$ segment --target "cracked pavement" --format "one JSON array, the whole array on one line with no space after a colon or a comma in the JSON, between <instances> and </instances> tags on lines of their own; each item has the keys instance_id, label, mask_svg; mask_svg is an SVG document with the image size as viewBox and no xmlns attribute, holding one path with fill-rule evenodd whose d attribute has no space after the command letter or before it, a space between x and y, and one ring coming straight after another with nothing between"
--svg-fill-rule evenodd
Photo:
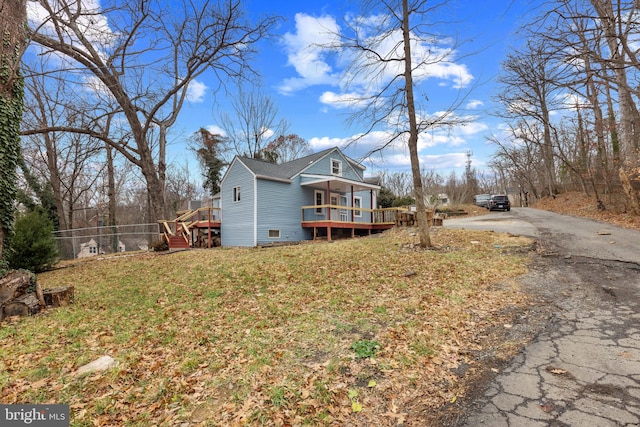
<instances>
[{"instance_id":1,"label":"cracked pavement","mask_svg":"<svg viewBox=\"0 0 640 427\"><path fill-rule=\"evenodd\" d=\"M606 224L525 208L508 212L458 220L447 220L446 227L489 229L533 236L544 250L534 263L531 273L522 278L523 289L535 294L550 316L539 327L537 335L518 355L501 368L472 401L460 402L464 409L456 419L450 419L445 425L507 427L548 426L640 426L640 233ZM526 326L528 318L523 314L522 324Z\"/></svg>"}]
</instances>

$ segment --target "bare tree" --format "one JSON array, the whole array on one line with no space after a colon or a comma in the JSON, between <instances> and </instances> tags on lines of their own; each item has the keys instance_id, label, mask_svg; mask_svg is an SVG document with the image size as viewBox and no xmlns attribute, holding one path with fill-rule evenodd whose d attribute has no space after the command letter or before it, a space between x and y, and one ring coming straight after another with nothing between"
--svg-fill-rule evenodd
<instances>
[{"instance_id":1,"label":"bare tree","mask_svg":"<svg viewBox=\"0 0 640 427\"><path fill-rule=\"evenodd\" d=\"M16 184L16 171L20 154L19 128L22 115L22 109L24 92L20 70L20 59L25 42L24 24L26 19L26 0L15 0L0 2L0 30L2 34L2 42L0 46L0 209L0 259L3 259L5 240L12 232L15 212Z\"/></svg>"},{"instance_id":2,"label":"bare tree","mask_svg":"<svg viewBox=\"0 0 640 427\"><path fill-rule=\"evenodd\" d=\"M441 113L429 115L423 108L421 100L428 101L427 97L416 99L415 90L416 76L424 77L429 66L451 62L454 50L437 42L442 36L435 31L429 33L430 25L438 21L438 10L446 5L447 1L428 2L424 0L392 0L383 2L367 0L363 2L363 9L371 15L370 19L355 19L347 23L350 34L342 35L333 46L346 51L354 57L346 73L345 86L361 88L362 96L355 95L346 102L359 110L348 119L350 123L365 127L363 136L371 134L375 131L387 132L388 137L369 153L381 152L393 146L404 145L409 149L414 196L416 201L420 247L431 247L418 149L419 136L424 132L435 128L452 126L463 123L465 119L454 114L455 104ZM459 106L460 98L455 103Z\"/></svg>"},{"instance_id":3,"label":"bare tree","mask_svg":"<svg viewBox=\"0 0 640 427\"><path fill-rule=\"evenodd\" d=\"M630 83L629 68L640 69L636 49L631 45L635 43L640 25L638 19L640 12L635 1L611 0L590 0L596 12L600 25L603 30L609 56L607 62L614 72L618 93L619 117L619 138L621 159L618 171L621 182L632 211L636 214L640 214L640 201L637 191L633 188L634 184L640 182L640 156L638 152L639 147L637 140L640 127L640 120L633 96L635 92Z\"/></svg>"},{"instance_id":4,"label":"bare tree","mask_svg":"<svg viewBox=\"0 0 640 427\"><path fill-rule=\"evenodd\" d=\"M208 70L218 78L250 78L254 70L248 65L256 43L266 35L276 20L270 16L252 25L244 20L241 0L216 1L204 0L186 0L169 3L157 0L135 0L110 7L90 6L86 0L36 0L46 18L43 22L30 22L29 31L32 42L40 46L43 54L61 56L66 67L60 78L74 78L79 85L78 93L90 85L100 114L94 117L93 126L81 129L71 126L54 129L60 131L87 134L102 140L139 168L146 184L151 214L157 218L165 216L165 186L167 137L189 95L189 85ZM31 129L30 133L49 133L50 129ZM104 124L108 117L113 126Z\"/></svg>"},{"instance_id":5,"label":"bare tree","mask_svg":"<svg viewBox=\"0 0 640 427\"><path fill-rule=\"evenodd\" d=\"M531 121L539 124L542 131L542 137L539 141L541 158L545 173L546 194L553 195L557 193L556 175L553 134L555 132L551 118L552 112L562 109L563 105L559 103L560 97L554 96L560 89L560 81L563 70L552 60L543 43L535 39L529 39L525 47L507 55L507 59L502 64L503 71L499 79L503 88L498 97L504 108L503 117L514 118L519 121Z\"/></svg>"},{"instance_id":6,"label":"bare tree","mask_svg":"<svg viewBox=\"0 0 640 427\"><path fill-rule=\"evenodd\" d=\"M220 114L221 125L225 132L231 149L231 154L235 154L263 160L276 160L269 158L267 147L273 135L280 135L285 133L286 122L282 120L278 121L278 108L272 99L257 89L247 91L239 85L237 95L232 98L231 104L232 112Z\"/></svg>"},{"instance_id":7,"label":"bare tree","mask_svg":"<svg viewBox=\"0 0 640 427\"><path fill-rule=\"evenodd\" d=\"M515 183L518 188L525 191L531 191L534 197L538 199L545 187L545 179L538 160L541 156L540 150L542 145L537 142L533 142L537 137L533 135L524 136L530 131L530 128L522 124L517 127L510 127L507 137L503 139L495 135L489 138L489 142L495 143L498 149L494 155L490 166L502 176L510 176L509 181ZM496 188L500 191L506 187L501 185Z\"/></svg>"},{"instance_id":8,"label":"bare tree","mask_svg":"<svg viewBox=\"0 0 640 427\"><path fill-rule=\"evenodd\" d=\"M384 186L388 188L396 197L405 197L411 195L413 192L413 182L411 174L403 171L401 172L397 172L391 173L386 171L383 176L383 180Z\"/></svg>"},{"instance_id":9,"label":"bare tree","mask_svg":"<svg viewBox=\"0 0 640 427\"><path fill-rule=\"evenodd\" d=\"M88 174L93 171L91 165L105 163L100 156L103 150L103 143L95 138L77 133L69 133L53 130L68 127L82 128L90 125L83 114L78 113L82 108L78 99L74 99L73 92L64 80L49 81L38 71L39 76L31 73L26 82L26 94L25 113L22 126L26 129L49 129L49 131L28 135L23 138L23 154L30 169L36 171L50 183L56 206L59 228L65 230L74 228L74 210L78 207L77 202L89 188L94 186L100 173Z\"/></svg>"},{"instance_id":10,"label":"bare tree","mask_svg":"<svg viewBox=\"0 0 640 427\"><path fill-rule=\"evenodd\" d=\"M306 156L312 153L311 145L303 138L295 134L287 134L289 135L280 134L270 141L265 148L265 152L270 153L274 158L275 156L276 163L283 163Z\"/></svg>"}]
</instances>

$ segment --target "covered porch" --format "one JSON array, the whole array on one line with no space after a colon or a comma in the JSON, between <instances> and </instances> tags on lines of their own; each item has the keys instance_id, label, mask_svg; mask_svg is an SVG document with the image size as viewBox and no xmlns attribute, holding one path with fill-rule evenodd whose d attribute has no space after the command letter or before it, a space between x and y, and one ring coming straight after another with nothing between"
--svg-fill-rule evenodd
<instances>
[{"instance_id":1,"label":"covered porch","mask_svg":"<svg viewBox=\"0 0 640 427\"><path fill-rule=\"evenodd\" d=\"M356 208L330 204L328 205L322 205L302 206L302 228L313 228L313 240L326 239L330 241L338 237L351 237L374 234L389 229L396 225L396 221L398 213L406 211L406 208L394 208L378 209ZM323 219L317 218L317 213L320 209L331 212L327 218Z\"/></svg>"},{"instance_id":2,"label":"covered porch","mask_svg":"<svg viewBox=\"0 0 640 427\"><path fill-rule=\"evenodd\" d=\"M392 228L396 223L396 214L405 208L375 209L377 202L377 193L381 186L370 182L354 181L338 176L326 176L303 175L302 186L312 189L314 193L314 205L301 206L302 228L313 228L313 239L324 238L330 241L335 237L354 237L358 235L366 235Z\"/></svg>"}]
</instances>

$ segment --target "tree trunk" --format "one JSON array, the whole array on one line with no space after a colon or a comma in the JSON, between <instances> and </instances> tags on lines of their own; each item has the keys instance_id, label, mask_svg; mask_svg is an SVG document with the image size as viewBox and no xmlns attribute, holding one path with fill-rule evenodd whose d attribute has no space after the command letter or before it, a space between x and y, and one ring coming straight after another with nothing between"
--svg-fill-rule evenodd
<instances>
[{"instance_id":1,"label":"tree trunk","mask_svg":"<svg viewBox=\"0 0 640 427\"><path fill-rule=\"evenodd\" d=\"M413 88L411 54L411 45L409 19L408 0L402 0L403 14L403 22L402 26L404 50L404 60L405 70L404 72L408 114L410 128L408 145L409 149L414 188L414 192L416 203L416 217L418 224L418 231L420 243L420 247L424 248L432 246L429 233L429 224L428 224L422 179L418 151L418 130L415 107Z\"/></svg>"},{"instance_id":2,"label":"tree trunk","mask_svg":"<svg viewBox=\"0 0 640 427\"><path fill-rule=\"evenodd\" d=\"M34 294L30 293L31 294L26 294L19 297L1 307L2 311L0 314L0 321L7 317L16 316L30 316L38 313L41 307L37 298Z\"/></svg>"},{"instance_id":3,"label":"tree trunk","mask_svg":"<svg viewBox=\"0 0 640 427\"><path fill-rule=\"evenodd\" d=\"M109 144L105 144L107 157L108 190L108 215L107 224L111 229L111 248L114 253L117 253L119 249L119 237L117 231L117 221L116 217L117 207L116 191L115 186L115 173L113 155L112 151L113 149Z\"/></svg>"},{"instance_id":4,"label":"tree trunk","mask_svg":"<svg viewBox=\"0 0 640 427\"><path fill-rule=\"evenodd\" d=\"M47 306L54 307L68 306L74 302L74 289L73 285L68 287L64 287L49 289L45 289L43 292L44 296L44 300Z\"/></svg>"},{"instance_id":5,"label":"tree trunk","mask_svg":"<svg viewBox=\"0 0 640 427\"><path fill-rule=\"evenodd\" d=\"M637 181L637 172L639 168L637 145L635 141L634 128L635 108L628 83L625 59L625 55L620 46L627 44L626 34L618 33L617 25L623 17L614 13L613 6L610 0L591 0L600 20L611 55L609 66L613 68L618 91L618 98L620 119L619 136L621 160L618 169L620 180L631 210L635 215L640 215L640 201L637 193L633 186L634 182Z\"/></svg>"},{"instance_id":6,"label":"tree trunk","mask_svg":"<svg viewBox=\"0 0 640 427\"><path fill-rule=\"evenodd\" d=\"M29 287L33 285L32 278L34 277L31 273L24 270L13 270L0 279L0 306L17 298L26 293Z\"/></svg>"},{"instance_id":7,"label":"tree trunk","mask_svg":"<svg viewBox=\"0 0 640 427\"><path fill-rule=\"evenodd\" d=\"M18 160L20 156L20 146L19 131L22 115L24 91L19 70L22 51L25 44L26 0L3 0L0 4L0 34L2 34L2 43L0 43L0 171L2 175L0 182L0 259L3 258L5 240L10 234L12 230L15 212L16 185Z\"/></svg>"}]
</instances>

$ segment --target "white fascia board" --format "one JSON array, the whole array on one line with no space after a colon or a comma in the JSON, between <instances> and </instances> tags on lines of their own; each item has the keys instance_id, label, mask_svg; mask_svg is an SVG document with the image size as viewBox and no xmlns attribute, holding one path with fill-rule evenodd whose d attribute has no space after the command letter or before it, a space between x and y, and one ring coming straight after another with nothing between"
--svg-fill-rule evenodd
<instances>
[{"instance_id":1,"label":"white fascia board","mask_svg":"<svg viewBox=\"0 0 640 427\"><path fill-rule=\"evenodd\" d=\"M313 185L329 181L335 181L356 186L374 190L380 190L381 186L370 184L364 182L351 180L335 176L321 175L302 174L300 178L308 178L312 179L311 181L301 182L301 185L306 186Z\"/></svg>"}]
</instances>

